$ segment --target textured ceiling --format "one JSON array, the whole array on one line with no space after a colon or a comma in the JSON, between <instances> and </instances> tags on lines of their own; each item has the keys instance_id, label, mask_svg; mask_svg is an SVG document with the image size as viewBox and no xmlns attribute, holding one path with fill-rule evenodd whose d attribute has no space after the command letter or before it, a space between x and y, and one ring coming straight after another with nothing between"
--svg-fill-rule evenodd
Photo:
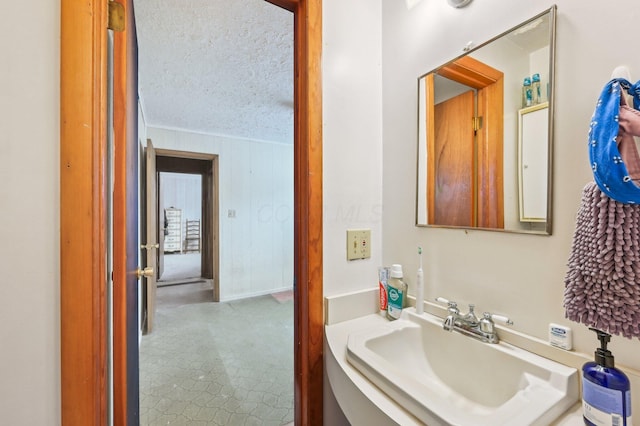
<instances>
[{"instance_id":1,"label":"textured ceiling","mask_svg":"<svg viewBox=\"0 0 640 426\"><path fill-rule=\"evenodd\" d=\"M260 140L293 143L293 14L262 0L134 0L139 50L139 90L146 122L149 126L177 129Z\"/></svg>"}]
</instances>

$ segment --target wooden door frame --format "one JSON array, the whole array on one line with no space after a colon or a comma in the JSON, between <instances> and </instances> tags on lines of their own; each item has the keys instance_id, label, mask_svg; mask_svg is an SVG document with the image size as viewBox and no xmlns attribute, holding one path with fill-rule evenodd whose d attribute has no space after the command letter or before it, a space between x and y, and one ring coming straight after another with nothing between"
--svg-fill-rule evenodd
<instances>
[{"instance_id":1,"label":"wooden door frame","mask_svg":"<svg viewBox=\"0 0 640 426\"><path fill-rule=\"evenodd\" d=\"M219 273L219 194L218 175L219 169L218 162L220 157L216 154L212 154L191 152L156 148L156 173L167 172L193 174L202 176L202 207L201 220L202 218L201 273L203 278L211 279L213 283L213 302L220 302ZM178 163L164 167L161 162L157 161L161 158L177 159ZM196 162L203 162L202 166L192 164ZM160 181L158 177L158 191L160 191ZM161 213L156 209L157 215Z\"/></svg>"},{"instance_id":2,"label":"wooden door frame","mask_svg":"<svg viewBox=\"0 0 640 426\"><path fill-rule=\"evenodd\" d=\"M105 424L107 416L107 344L106 325L107 319L105 282L106 230L106 163L107 35L105 28L107 3L103 2L80 3L73 0L61 0L61 57L60 188L60 274L61 358L61 421L63 425Z\"/></svg>"},{"instance_id":3,"label":"wooden door frame","mask_svg":"<svg viewBox=\"0 0 640 426\"><path fill-rule=\"evenodd\" d=\"M106 105L107 1L81 2L74 0L61 0L60 107L60 234L61 420L63 425L105 425L107 421L107 347L105 202L106 196ZM322 0L266 0L294 13L294 96L295 110L294 114L295 282L294 336L295 346L294 378L295 390L295 421L297 425L321 425L323 401L322 218L322 93L321 84Z\"/></svg>"}]
</instances>

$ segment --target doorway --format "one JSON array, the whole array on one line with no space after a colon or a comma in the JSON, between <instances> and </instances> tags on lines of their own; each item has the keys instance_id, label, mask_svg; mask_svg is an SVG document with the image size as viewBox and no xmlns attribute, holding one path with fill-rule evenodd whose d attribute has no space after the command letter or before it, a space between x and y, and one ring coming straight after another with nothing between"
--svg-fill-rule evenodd
<instances>
[{"instance_id":1,"label":"doorway","mask_svg":"<svg viewBox=\"0 0 640 426\"><path fill-rule=\"evenodd\" d=\"M219 301L218 277L219 253L218 240L219 227L218 206L218 156L212 154L156 149L157 202L156 213L158 220L157 240L161 244L158 253L158 272L157 277L160 282L174 281L187 278L200 278L213 280L214 292L214 301ZM187 262L180 261L172 262L169 256L187 255L192 259ZM188 276L168 269L172 263L183 269ZM193 276L195 266L198 276Z\"/></svg>"},{"instance_id":2,"label":"doorway","mask_svg":"<svg viewBox=\"0 0 640 426\"><path fill-rule=\"evenodd\" d=\"M103 202L106 186L103 177L106 161L104 124L106 120L105 42L108 2L94 2L88 6L72 0L61 0L61 181L60 185L61 223L61 380L62 384L61 415L63 424L106 424L107 412L107 361L104 304L105 250L103 240L106 219ZM296 25L295 36L295 128L295 263L296 280L294 332L295 336L296 424L322 424L323 376L322 349L323 342L322 263L322 96L321 84L322 16L322 0L268 0L294 13ZM126 379L115 383L116 391L126 397ZM119 419L129 409L126 404L120 404L114 409ZM117 1L131 14L131 2Z\"/></svg>"},{"instance_id":3,"label":"doorway","mask_svg":"<svg viewBox=\"0 0 640 426\"><path fill-rule=\"evenodd\" d=\"M148 138L145 150L146 161L140 165L145 169L145 184L140 186L141 190L140 199L145 201L141 217L144 243L142 247L146 252L142 257L145 261L144 267L152 271L151 276L144 279L142 289L141 328L145 334L152 332L155 320L157 287L165 269L165 256L189 251L199 265L198 277L204 279L211 288L213 301L219 301L219 270L218 175L218 155L180 151L156 149ZM200 191L191 194L192 201L187 210L166 204L162 196L160 176L164 173L187 177L198 182ZM186 203L186 198L177 196L167 201L171 204ZM185 233L194 231L196 219L198 228L194 234L195 241L187 240ZM183 211L193 216L188 225L183 216Z\"/></svg>"},{"instance_id":4,"label":"doorway","mask_svg":"<svg viewBox=\"0 0 640 426\"><path fill-rule=\"evenodd\" d=\"M158 262L157 281L158 286L183 284L201 279L201 245L202 203L202 176L195 174L164 172L158 172L158 222L161 226L158 232L162 234L161 245L158 255L164 261Z\"/></svg>"},{"instance_id":5,"label":"doorway","mask_svg":"<svg viewBox=\"0 0 640 426\"><path fill-rule=\"evenodd\" d=\"M158 220L157 239L160 245L158 252L158 283L169 282L189 278L199 278L212 280L213 288L213 301L220 301L219 284L219 216L218 155L162 149L155 149L156 159L157 192L158 196L155 213ZM187 262L172 262L187 272L190 276L185 276L167 269L172 263L169 256L189 255L192 259ZM194 265L196 265L196 276L194 276Z\"/></svg>"}]
</instances>

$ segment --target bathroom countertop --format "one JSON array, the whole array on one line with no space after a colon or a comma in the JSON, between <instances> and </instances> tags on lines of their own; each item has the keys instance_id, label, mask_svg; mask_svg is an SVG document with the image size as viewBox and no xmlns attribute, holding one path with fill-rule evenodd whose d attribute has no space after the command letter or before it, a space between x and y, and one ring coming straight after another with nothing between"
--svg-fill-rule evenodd
<instances>
[{"instance_id":1,"label":"bathroom countertop","mask_svg":"<svg viewBox=\"0 0 640 426\"><path fill-rule=\"evenodd\" d=\"M386 425L421 425L421 422L393 400L366 378L347 361L346 352L347 342L349 334L387 323L389 321L379 314L371 314L325 326L325 366L329 382L338 402L347 418L354 426L367 424ZM583 425L581 404L577 403L550 426L574 426Z\"/></svg>"}]
</instances>

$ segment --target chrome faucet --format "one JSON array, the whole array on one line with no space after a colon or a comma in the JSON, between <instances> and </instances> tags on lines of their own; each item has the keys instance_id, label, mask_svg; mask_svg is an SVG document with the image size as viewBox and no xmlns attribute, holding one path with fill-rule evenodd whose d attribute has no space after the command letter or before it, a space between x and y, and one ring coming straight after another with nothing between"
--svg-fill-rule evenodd
<instances>
[{"instance_id":1,"label":"chrome faucet","mask_svg":"<svg viewBox=\"0 0 640 426\"><path fill-rule=\"evenodd\" d=\"M463 321L471 327L477 327L479 323L479 319L476 316L474 312L475 305L474 304L470 304L468 305L469 309L468 313L463 317Z\"/></svg>"},{"instance_id":2,"label":"chrome faucet","mask_svg":"<svg viewBox=\"0 0 640 426\"><path fill-rule=\"evenodd\" d=\"M461 320L459 310L456 302L447 302L448 306L448 314L443 323L443 328L448 331L452 331L457 323Z\"/></svg>"},{"instance_id":3,"label":"chrome faucet","mask_svg":"<svg viewBox=\"0 0 640 426\"><path fill-rule=\"evenodd\" d=\"M443 319L443 329L447 331L451 331L455 330L463 334L480 340L489 343L498 343L499 339L495 327L494 321L500 321L509 325L514 324L510 319L506 317L485 312L482 319L478 319L474 312L475 305L470 304L468 314L462 315L457 307L457 303L440 297L435 300L447 304L448 315Z\"/></svg>"}]
</instances>

